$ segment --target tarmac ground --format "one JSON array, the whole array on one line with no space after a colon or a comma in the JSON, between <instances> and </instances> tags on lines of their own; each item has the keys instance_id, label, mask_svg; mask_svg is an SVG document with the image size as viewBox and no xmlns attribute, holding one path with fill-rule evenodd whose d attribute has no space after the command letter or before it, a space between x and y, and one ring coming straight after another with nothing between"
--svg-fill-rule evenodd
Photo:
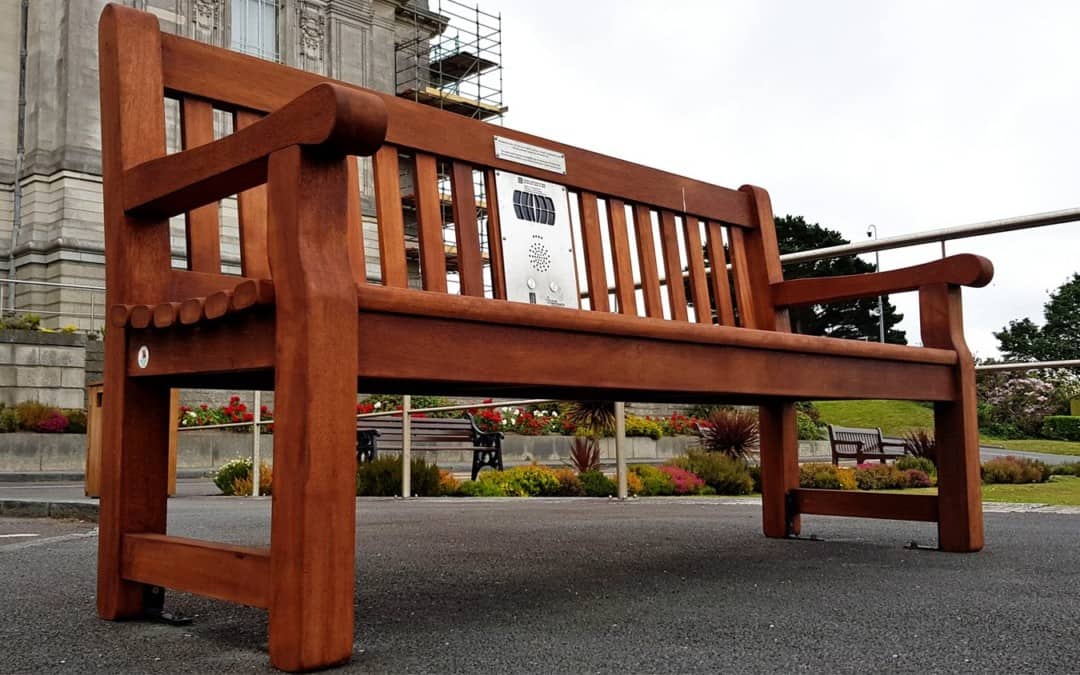
<instances>
[{"instance_id":1,"label":"tarmac ground","mask_svg":"<svg viewBox=\"0 0 1080 675\"><path fill-rule=\"evenodd\" d=\"M987 547L982 553L962 555L903 548L911 540L934 546L937 532L932 524L804 516L804 534L816 533L826 541L772 540L760 535L760 505L747 500L658 498L616 502L593 499L358 499L356 655L340 672L391 673L497 672L501 673L918 672L1076 673L1080 650L1080 515L1022 510L986 513ZM266 612L170 591L166 608L194 617L192 625L180 627L137 621L111 623L96 618L94 608L96 525L49 519L0 519L0 673L81 672L268 672ZM269 500L188 495L170 500L170 534L263 546L269 539Z\"/></svg>"}]
</instances>

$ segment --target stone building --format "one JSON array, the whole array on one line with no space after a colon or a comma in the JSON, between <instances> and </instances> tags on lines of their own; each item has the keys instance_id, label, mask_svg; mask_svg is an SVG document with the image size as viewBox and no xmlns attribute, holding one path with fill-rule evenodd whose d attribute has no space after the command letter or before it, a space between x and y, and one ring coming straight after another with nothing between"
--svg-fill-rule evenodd
<instances>
[{"instance_id":1,"label":"stone building","mask_svg":"<svg viewBox=\"0 0 1080 675\"><path fill-rule=\"evenodd\" d=\"M0 4L0 274L1 278L102 287L104 283L104 266L97 62L97 20L107 0L3 0ZM383 91L405 93L399 77L402 71L419 72L416 62L402 65L401 45L411 45L413 59L427 60L432 36L445 32L449 19L412 0L122 0L125 4L156 14L165 31L258 56ZM41 314L47 327L101 328L104 292L18 284L14 310ZM226 200L221 209L223 271L238 273L238 242L235 205ZM173 265L186 266L181 218L173 226ZM374 226L368 217L369 274L379 274ZM167 106L169 146L176 148L179 137L176 110ZM11 311L12 284L1 283L3 310ZM430 93L429 81L407 89ZM228 132L229 120L222 114L218 131ZM362 170L362 180L371 174Z\"/></svg>"}]
</instances>

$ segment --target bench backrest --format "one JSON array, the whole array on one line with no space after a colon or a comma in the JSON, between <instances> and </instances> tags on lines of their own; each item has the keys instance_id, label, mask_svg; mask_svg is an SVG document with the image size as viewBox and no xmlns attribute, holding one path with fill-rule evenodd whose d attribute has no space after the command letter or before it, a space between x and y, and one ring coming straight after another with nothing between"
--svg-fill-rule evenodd
<instances>
[{"instance_id":1,"label":"bench backrest","mask_svg":"<svg viewBox=\"0 0 1080 675\"><path fill-rule=\"evenodd\" d=\"M447 261L457 272L461 295L485 296L481 224L486 224L491 297L507 297L494 177L499 169L565 185L572 195L573 220L584 263L578 274L592 310L688 321L690 303L697 322L787 331L786 314L775 312L768 285L783 280L768 193L749 185L734 191L449 113L379 92L390 116L385 143L373 157L374 201L377 213L381 284L406 289L408 281L403 202L417 213L420 271L424 290L447 292ZM246 126L328 78L160 32L154 16L121 7L109 7L101 23L103 161L106 186L107 283L113 303L151 303L233 287L238 279L222 275L218 203L211 203L186 213L187 270L171 270L168 220L131 217L108 192L132 166L166 154L164 98L178 102L185 149L214 140L214 111L227 113L236 129ZM256 279L272 278L268 262L266 188L260 185L238 195L241 275ZM540 146L566 155L566 175L499 159L494 151L496 136ZM358 186L349 197L348 249L355 282L367 283ZM444 215L454 220L454 247L444 243ZM661 278L680 278L685 266L690 281L661 284ZM486 201L486 218L477 219L480 193ZM449 177L448 196L440 192L440 175ZM614 279L614 294L608 298L609 269ZM401 176L413 185L403 194ZM650 128L647 133L662 136L663 128ZM667 318L661 296L667 294Z\"/></svg>"},{"instance_id":2,"label":"bench backrest","mask_svg":"<svg viewBox=\"0 0 1080 675\"><path fill-rule=\"evenodd\" d=\"M833 444L837 445L836 450L840 452L855 452L857 448L865 452L876 452L881 445L882 435L880 428L851 428L832 425L828 425L829 439ZM860 448L856 443L862 443Z\"/></svg>"},{"instance_id":3,"label":"bench backrest","mask_svg":"<svg viewBox=\"0 0 1080 675\"><path fill-rule=\"evenodd\" d=\"M473 425L468 418L423 418L413 417L411 421L410 435L412 442L418 444L448 442L473 442ZM380 418L362 418L357 421L358 430L373 430L378 432L378 443L385 447L395 447L402 442L402 419L398 417L384 417Z\"/></svg>"}]
</instances>

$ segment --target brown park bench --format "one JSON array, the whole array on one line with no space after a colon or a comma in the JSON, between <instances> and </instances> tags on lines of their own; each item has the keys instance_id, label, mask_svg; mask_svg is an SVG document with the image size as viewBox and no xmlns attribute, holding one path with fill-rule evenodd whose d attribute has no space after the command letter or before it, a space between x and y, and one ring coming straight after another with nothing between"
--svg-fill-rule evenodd
<instances>
[{"instance_id":1,"label":"brown park bench","mask_svg":"<svg viewBox=\"0 0 1080 675\"><path fill-rule=\"evenodd\" d=\"M769 196L761 187L724 188L568 146L160 32L155 16L110 4L100 23L101 114L108 312L97 600L100 617L118 619L143 615L163 587L268 609L270 661L285 670L313 669L349 660L354 642L355 521L355 401L357 392L749 404L759 406L764 535L782 538L799 533L801 513L936 521L941 550L967 552L983 547L973 361L963 337L960 286L985 286L993 276L991 264L978 256L959 255L912 268L836 278L783 280ZM274 389L276 396L274 481L270 547L235 546L166 534L169 392L172 387ZM909 495L800 489L795 402L804 399L889 399L933 401L938 448L939 495ZM919 292L922 348L791 334L786 308L915 290ZM545 232L568 234L578 229L588 303L580 309L576 282L527 285L520 275L552 275L551 265L575 266L570 247L544 246ZM241 275L222 274L218 202L238 194ZM371 177L378 232L379 283L369 281L365 263L358 172ZM172 269L169 218L184 214L188 269ZM406 252L405 216L417 219L420 288L411 288ZM183 148L170 154L166 149L166 98L180 113ZM237 131L214 140L215 110L232 116ZM449 177L451 207L441 204L440 175ZM444 214L456 233L453 248L443 242ZM686 260L688 285L660 281L681 276ZM613 270L614 298L607 291L607 270ZM473 178L485 184L484 199L478 199ZM447 269L452 263L457 283L449 288ZM481 247L481 207L488 248ZM648 130L662 142L663 125ZM402 191L403 171L413 187Z\"/></svg>"},{"instance_id":2,"label":"brown park bench","mask_svg":"<svg viewBox=\"0 0 1080 675\"><path fill-rule=\"evenodd\" d=\"M413 417L410 422L410 446L413 451L437 452L444 451L473 451L471 477L474 481L484 466L499 470L503 469L501 446L503 436L502 432L486 432L479 429L471 415L467 414L461 418L435 418ZM380 450L401 449L403 441L403 427L401 417L371 417L358 420L356 433L358 462L372 461Z\"/></svg>"},{"instance_id":3,"label":"brown park bench","mask_svg":"<svg viewBox=\"0 0 1080 675\"><path fill-rule=\"evenodd\" d=\"M907 454L907 445L903 440L884 437L880 428L859 428L843 427L829 424L828 431L833 464L837 464L841 458L854 459L860 464L869 459L877 459L884 463L890 459L897 459Z\"/></svg>"}]
</instances>

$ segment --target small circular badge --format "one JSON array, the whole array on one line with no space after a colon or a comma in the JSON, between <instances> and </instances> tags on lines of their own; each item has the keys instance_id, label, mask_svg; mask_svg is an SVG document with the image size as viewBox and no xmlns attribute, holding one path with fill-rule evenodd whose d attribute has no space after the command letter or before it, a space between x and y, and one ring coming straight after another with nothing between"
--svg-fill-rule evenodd
<instances>
[{"instance_id":1,"label":"small circular badge","mask_svg":"<svg viewBox=\"0 0 1080 675\"><path fill-rule=\"evenodd\" d=\"M140 369L144 369L149 365L150 355L149 348L144 345L139 348L137 355L137 363Z\"/></svg>"}]
</instances>

